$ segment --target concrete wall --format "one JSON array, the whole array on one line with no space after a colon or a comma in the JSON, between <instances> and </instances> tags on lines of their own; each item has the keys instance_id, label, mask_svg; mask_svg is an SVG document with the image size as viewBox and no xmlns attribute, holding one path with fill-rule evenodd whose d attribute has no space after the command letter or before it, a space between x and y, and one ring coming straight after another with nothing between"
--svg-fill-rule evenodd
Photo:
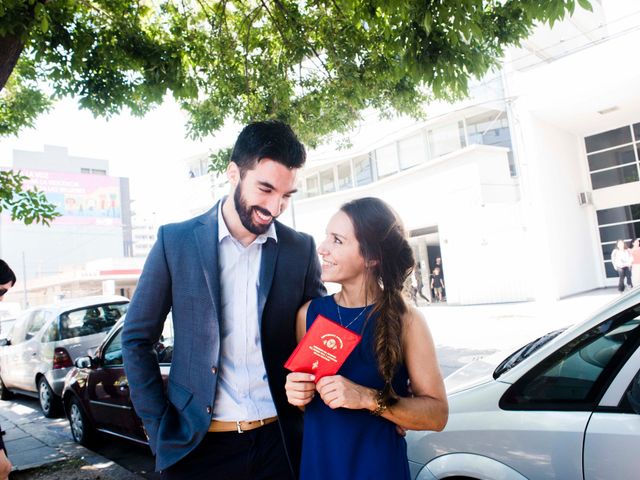
<instances>
[{"instance_id":1,"label":"concrete wall","mask_svg":"<svg viewBox=\"0 0 640 480\"><path fill-rule=\"evenodd\" d=\"M532 195L529 200L537 211L538 220L531 226L541 230L531 238L543 241L542 251L549 260L532 266L534 281L538 283L546 283L548 288L544 295L555 299L604 286L604 273L601 266L595 209L592 205L579 206L578 193L590 190L582 137L563 130L526 113L522 116L525 147L528 151L529 168L528 172ZM531 252L541 251L536 245L530 245Z\"/></svg>"}]
</instances>

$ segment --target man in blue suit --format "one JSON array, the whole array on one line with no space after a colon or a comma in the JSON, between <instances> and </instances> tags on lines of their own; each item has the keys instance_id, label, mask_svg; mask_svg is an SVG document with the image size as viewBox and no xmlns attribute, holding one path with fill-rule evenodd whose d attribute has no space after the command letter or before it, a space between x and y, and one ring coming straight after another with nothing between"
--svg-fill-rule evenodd
<instances>
[{"instance_id":1,"label":"man in blue suit","mask_svg":"<svg viewBox=\"0 0 640 480\"><path fill-rule=\"evenodd\" d=\"M304 148L288 125L275 121L253 123L244 128L235 143L227 173L231 187L230 194L205 214L185 222L163 226L148 257L127 314L122 337L125 368L134 407L144 424L157 466L165 479L283 479L297 476L301 446L302 422L300 411L287 402L284 388L286 373L283 364L296 346L295 323L296 310L309 299L326 294L320 279L320 266L313 239L279 223L276 218L285 210L295 189L297 173L307 159ZM159 340L167 314L171 309L174 325L174 352L166 394L153 345Z\"/></svg>"}]
</instances>

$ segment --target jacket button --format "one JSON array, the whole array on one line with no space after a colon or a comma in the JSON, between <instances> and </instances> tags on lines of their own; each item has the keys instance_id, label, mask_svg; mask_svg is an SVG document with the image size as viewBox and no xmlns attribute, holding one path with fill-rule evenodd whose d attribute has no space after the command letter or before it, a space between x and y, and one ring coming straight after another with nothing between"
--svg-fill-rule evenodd
<instances>
[{"instance_id":1,"label":"jacket button","mask_svg":"<svg viewBox=\"0 0 640 480\"><path fill-rule=\"evenodd\" d=\"M217 367L213 366L212 366L211 370L214 375L217 374L218 370Z\"/></svg>"},{"instance_id":2,"label":"jacket button","mask_svg":"<svg viewBox=\"0 0 640 480\"><path fill-rule=\"evenodd\" d=\"M212 413L212 409L211 406L207 406L206 409L207 413L210 414Z\"/></svg>"}]
</instances>

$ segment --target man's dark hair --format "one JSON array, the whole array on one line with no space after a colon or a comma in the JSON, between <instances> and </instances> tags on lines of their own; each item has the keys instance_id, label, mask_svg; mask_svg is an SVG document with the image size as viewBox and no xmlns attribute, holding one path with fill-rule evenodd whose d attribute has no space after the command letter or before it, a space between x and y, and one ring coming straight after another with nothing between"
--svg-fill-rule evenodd
<instances>
[{"instance_id":1,"label":"man's dark hair","mask_svg":"<svg viewBox=\"0 0 640 480\"><path fill-rule=\"evenodd\" d=\"M13 271L5 261L0 259L0 284L5 284L11 282L12 287L16 282L16 277Z\"/></svg>"},{"instance_id":2,"label":"man's dark hair","mask_svg":"<svg viewBox=\"0 0 640 480\"><path fill-rule=\"evenodd\" d=\"M248 125L242 130L235 143L230 160L237 163L242 177L247 170L253 169L261 159L268 158L282 164L290 169L301 168L306 160L306 150L289 125L277 120L268 120L259 122L254 122Z\"/></svg>"}]
</instances>

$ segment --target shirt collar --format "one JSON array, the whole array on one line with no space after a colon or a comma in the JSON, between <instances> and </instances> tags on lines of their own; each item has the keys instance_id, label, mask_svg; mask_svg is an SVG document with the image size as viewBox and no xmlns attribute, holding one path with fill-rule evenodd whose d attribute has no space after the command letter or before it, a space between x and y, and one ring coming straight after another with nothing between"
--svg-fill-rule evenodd
<instances>
[{"instance_id":1,"label":"shirt collar","mask_svg":"<svg viewBox=\"0 0 640 480\"><path fill-rule=\"evenodd\" d=\"M222 242L227 236L235 240L236 240L232 235L227 226L222 213L222 206L228 197L226 196L219 201L218 206L218 243ZM277 236L276 231L275 224L276 223L272 222L269 227L267 231L263 234L257 236L253 243L262 244L266 242L268 238L272 238L277 243Z\"/></svg>"}]
</instances>

